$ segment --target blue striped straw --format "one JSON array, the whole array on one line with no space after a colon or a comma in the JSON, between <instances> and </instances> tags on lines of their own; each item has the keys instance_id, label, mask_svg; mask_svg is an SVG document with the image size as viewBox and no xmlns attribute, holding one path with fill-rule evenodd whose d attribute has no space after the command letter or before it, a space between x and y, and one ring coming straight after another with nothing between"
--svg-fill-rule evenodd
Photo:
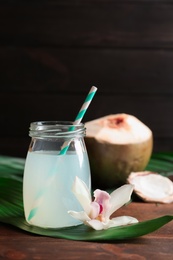
<instances>
[{"instance_id":1,"label":"blue striped straw","mask_svg":"<svg viewBox=\"0 0 173 260\"><path fill-rule=\"evenodd\" d=\"M76 117L74 123L73 121L73 125L79 125L84 116L97 90L98 89L94 86L92 86L81 108ZM51 177L46 184L46 186L39 191L34 202L34 204L30 212L28 217L28 221L30 221L36 214L39 208L39 206L42 202L43 198L44 193L45 195L46 190L52 181L53 181L54 175L51 175ZM60 152L59 151L59 155L65 155L68 149L71 142L72 141L65 141L63 145ZM74 130L74 127L72 127L68 130L70 131Z\"/></svg>"},{"instance_id":2,"label":"blue striped straw","mask_svg":"<svg viewBox=\"0 0 173 260\"><path fill-rule=\"evenodd\" d=\"M72 123L75 125L81 124L80 123L84 116L87 110L87 109L89 106L97 90L97 88L93 86L90 90L81 108L76 117L74 122ZM59 154L62 155L66 154L67 151L69 147L70 141L66 141L68 142L64 142L64 143ZM74 130L74 127L72 127L68 130L70 131Z\"/></svg>"}]
</instances>

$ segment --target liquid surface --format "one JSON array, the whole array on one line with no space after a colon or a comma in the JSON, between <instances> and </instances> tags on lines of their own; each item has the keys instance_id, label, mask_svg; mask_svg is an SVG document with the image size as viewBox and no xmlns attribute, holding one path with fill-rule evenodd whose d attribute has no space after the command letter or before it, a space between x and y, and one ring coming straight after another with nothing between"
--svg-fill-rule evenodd
<instances>
[{"instance_id":1,"label":"liquid surface","mask_svg":"<svg viewBox=\"0 0 173 260\"><path fill-rule=\"evenodd\" d=\"M71 189L76 176L77 176L85 182L89 189L91 189L90 176L90 171L87 153L81 153L78 155L74 153L63 155L58 155L54 153L34 152L28 152L25 165L23 187L24 210L26 219L30 224L38 226L55 228L76 225L80 224L80 222L71 217L67 212L69 210L81 211L82 208L72 192ZM28 217L31 210L36 207L38 209L29 222Z\"/></svg>"}]
</instances>

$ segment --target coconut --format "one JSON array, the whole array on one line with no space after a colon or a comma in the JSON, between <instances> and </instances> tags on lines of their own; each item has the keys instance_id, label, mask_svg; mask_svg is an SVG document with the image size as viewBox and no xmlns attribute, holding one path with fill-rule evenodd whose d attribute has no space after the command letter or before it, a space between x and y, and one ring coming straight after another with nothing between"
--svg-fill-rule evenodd
<instances>
[{"instance_id":1,"label":"coconut","mask_svg":"<svg viewBox=\"0 0 173 260\"><path fill-rule=\"evenodd\" d=\"M161 175L155 172L148 171L144 171L142 172L132 172L129 176L127 182L133 185L134 185L134 192L142 199L147 202L152 202L169 203L173 202L173 182L167 177Z\"/></svg>"},{"instance_id":2,"label":"coconut","mask_svg":"<svg viewBox=\"0 0 173 260\"><path fill-rule=\"evenodd\" d=\"M126 183L128 177L131 172L138 171L142 171L147 165L151 155L153 146L153 137L152 132L147 126L134 116L127 114L113 114L96 119L85 123L86 129L86 134L85 141L88 153L90 164L91 170L91 174L93 186L97 186L107 188L114 187Z\"/></svg>"}]
</instances>

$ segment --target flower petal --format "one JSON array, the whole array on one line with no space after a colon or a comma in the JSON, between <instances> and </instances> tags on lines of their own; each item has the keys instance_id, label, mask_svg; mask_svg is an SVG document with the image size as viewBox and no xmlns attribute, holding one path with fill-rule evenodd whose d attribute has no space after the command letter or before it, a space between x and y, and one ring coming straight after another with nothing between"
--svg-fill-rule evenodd
<instances>
[{"instance_id":1,"label":"flower petal","mask_svg":"<svg viewBox=\"0 0 173 260\"><path fill-rule=\"evenodd\" d=\"M114 227L119 226L130 225L128 224L138 223L138 220L136 218L129 216L119 216L121 217L116 217L111 219L109 222L109 227Z\"/></svg>"},{"instance_id":2,"label":"flower petal","mask_svg":"<svg viewBox=\"0 0 173 260\"><path fill-rule=\"evenodd\" d=\"M91 195L89 190L85 183L80 179L76 176L72 189L73 192L75 196L78 200L86 213L88 214L90 213L91 205L90 207L91 201Z\"/></svg>"},{"instance_id":3,"label":"flower petal","mask_svg":"<svg viewBox=\"0 0 173 260\"><path fill-rule=\"evenodd\" d=\"M100 212L100 205L96 202L92 202L91 205L91 209L89 215L90 218L92 219L97 218Z\"/></svg>"},{"instance_id":4,"label":"flower petal","mask_svg":"<svg viewBox=\"0 0 173 260\"><path fill-rule=\"evenodd\" d=\"M96 230L104 230L114 227L127 225L135 223L138 223L138 220L137 219L130 216L119 216L121 217L117 217L110 220L106 222L102 222L98 220L94 220L86 221L86 223L85 224L91 227Z\"/></svg>"},{"instance_id":5,"label":"flower petal","mask_svg":"<svg viewBox=\"0 0 173 260\"><path fill-rule=\"evenodd\" d=\"M97 202L100 206L101 207L100 214L101 212L102 216L105 216L105 213L109 210L111 205L110 206L110 202L109 202L111 197L110 196L106 191L103 191L99 189L96 189L94 192L95 202Z\"/></svg>"},{"instance_id":6,"label":"flower petal","mask_svg":"<svg viewBox=\"0 0 173 260\"><path fill-rule=\"evenodd\" d=\"M103 222L102 222L98 220L92 219L94 220L87 221L85 224L91 227L96 230L100 230L104 229L104 225Z\"/></svg>"},{"instance_id":7,"label":"flower petal","mask_svg":"<svg viewBox=\"0 0 173 260\"><path fill-rule=\"evenodd\" d=\"M107 217L111 216L111 214L121 207L129 201L132 193L133 192L133 188L134 186L130 184L125 184L114 191L110 194L111 197L110 202L111 206L110 210L107 211Z\"/></svg>"},{"instance_id":8,"label":"flower petal","mask_svg":"<svg viewBox=\"0 0 173 260\"><path fill-rule=\"evenodd\" d=\"M82 211L80 212L72 211L68 211L68 215L69 214L74 218L79 220L85 223L86 221L90 221L90 219L86 213L87 212Z\"/></svg>"}]
</instances>

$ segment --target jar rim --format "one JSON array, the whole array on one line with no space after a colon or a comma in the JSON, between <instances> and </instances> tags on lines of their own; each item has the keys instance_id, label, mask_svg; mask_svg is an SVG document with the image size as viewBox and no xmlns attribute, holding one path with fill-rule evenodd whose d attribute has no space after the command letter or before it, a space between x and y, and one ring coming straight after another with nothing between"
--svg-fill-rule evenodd
<instances>
[{"instance_id":1,"label":"jar rim","mask_svg":"<svg viewBox=\"0 0 173 260\"><path fill-rule=\"evenodd\" d=\"M65 126L69 127L72 126L76 127L80 127L84 126L84 123L75 124L71 121L33 121L35 122L31 122L30 125L30 130L33 126L33 129L35 129L35 127L49 127L47 128L52 127Z\"/></svg>"},{"instance_id":2,"label":"jar rim","mask_svg":"<svg viewBox=\"0 0 173 260\"><path fill-rule=\"evenodd\" d=\"M84 136L85 134L85 128L84 123L75 124L74 125L72 121L36 121L30 123L30 130L29 135L34 137L38 136L45 137L65 137L63 136L71 137L75 135L79 135Z\"/></svg>"}]
</instances>

